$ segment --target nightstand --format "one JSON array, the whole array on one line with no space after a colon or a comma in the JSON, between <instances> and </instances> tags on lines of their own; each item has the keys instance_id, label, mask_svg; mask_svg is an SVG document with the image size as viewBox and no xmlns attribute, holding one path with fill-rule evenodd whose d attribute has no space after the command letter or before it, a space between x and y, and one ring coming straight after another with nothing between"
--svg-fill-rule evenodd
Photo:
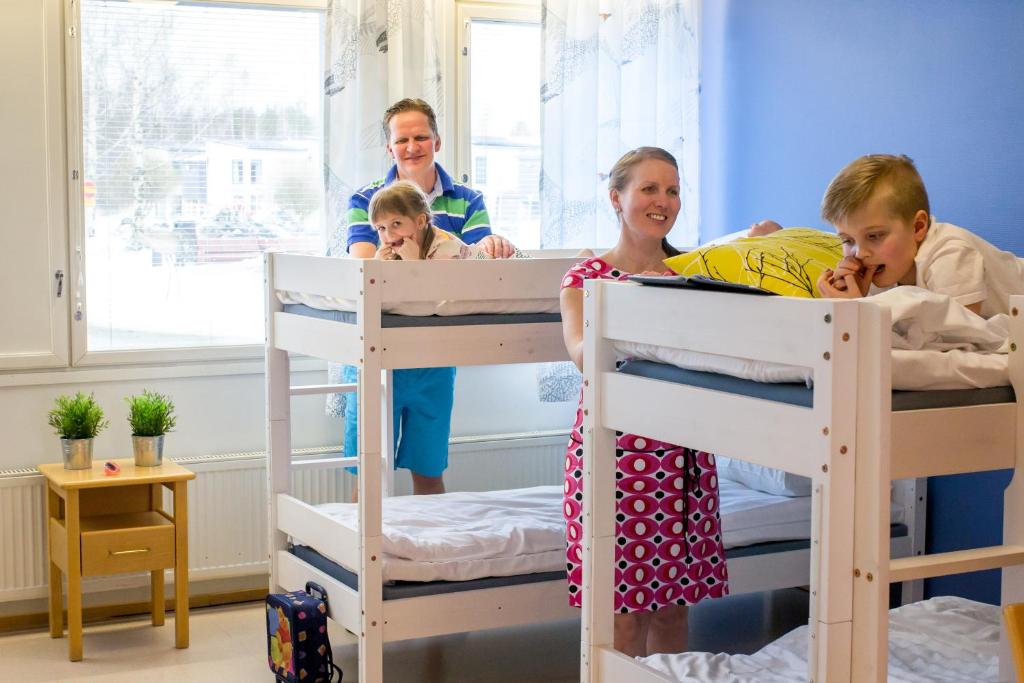
<instances>
[{"instance_id":1,"label":"nightstand","mask_svg":"<svg viewBox=\"0 0 1024 683\"><path fill-rule=\"evenodd\" d=\"M82 660L82 606L81 583L83 577L142 571L150 571L152 624L157 627L164 623L164 569L174 568L175 602L175 642L177 649L189 646L188 608L187 481L196 477L194 473L169 461L155 467L135 467L133 459L115 460L122 470L115 476L104 475L103 460L84 470L66 470L61 463L39 465L38 470L48 479L47 520L49 571L49 624L51 637L58 638L63 636L61 572L67 576L67 603L70 661ZM163 487L173 492L173 516L163 509Z\"/></svg>"}]
</instances>

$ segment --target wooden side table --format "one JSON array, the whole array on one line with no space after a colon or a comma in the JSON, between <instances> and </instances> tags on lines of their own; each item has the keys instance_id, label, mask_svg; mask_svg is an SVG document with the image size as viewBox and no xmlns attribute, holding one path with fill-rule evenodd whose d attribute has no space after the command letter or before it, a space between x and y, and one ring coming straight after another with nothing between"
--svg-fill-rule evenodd
<instances>
[{"instance_id":1,"label":"wooden side table","mask_svg":"<svg viewBox=\"0 0 1024 683\"><path fill-rule=\"evenodd\" d=\"M122 470L115 476L104 475L103 460L84 470L66 470L61 463L39 465L38 469L48 481L47 518L49 569L49 624L51 638L63 637L61 571L67 577L67 605L70 661L82 660L82 577L149 570L151 578L152 625L157 626L164 624L164 569L173 567L175 588L175 642L177 649L189 646L188 608L187 481L196 477L194 473L168 460L156 467L135 467L133 459L115 460ZM163 509L163 487L173 492L173 516Z\"/></svg>"}]
</instances>

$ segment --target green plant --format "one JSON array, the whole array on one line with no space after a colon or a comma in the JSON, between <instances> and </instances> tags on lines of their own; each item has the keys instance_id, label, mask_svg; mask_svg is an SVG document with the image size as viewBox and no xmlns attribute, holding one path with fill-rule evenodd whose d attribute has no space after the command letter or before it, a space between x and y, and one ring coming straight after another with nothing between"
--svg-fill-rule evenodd
<instances>
[{"instance_id":1,"label":"green plant","mask_svg":"<svg viewBox=\"0 0 1024 683\"><path fill-rule=\"evenodd\" d=\"M173 430L176 424L176 417L174 413L174 404L167 396L144 389L142 396L130 396L125 399L129 405L128 421L131 427L133 436L159 436Z\"/></svg>"},{"instance_id":2,"label":"green plant","mask_svg":"<svg viewBox=\"0 0 1024 683\"><path fill-rule=\"evenodd\" d=\"M104 420L104 413L91 394L87 396L81 392L77 392L74 396L60 395L55 401L55 407L48 413L48 423L62 439L86 439L93 438L109 425L109 421Z\"/></svg>"}]
</instances>

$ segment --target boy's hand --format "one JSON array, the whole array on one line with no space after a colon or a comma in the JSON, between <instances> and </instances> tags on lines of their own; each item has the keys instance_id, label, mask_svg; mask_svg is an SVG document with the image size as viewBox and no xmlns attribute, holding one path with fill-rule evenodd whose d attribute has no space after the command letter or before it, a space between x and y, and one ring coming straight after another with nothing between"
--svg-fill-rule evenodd
<instances>
[{"instance_id":1,"label":"boy's hand","mask_svg":"<svg viewBox=\"0 0 1024 683\"><path fill-rule=\"evenodd\" d=\"M841 260L832 274L830 284L839 291L847 291L850 287L851 277L859 296L867 296L877 266L865 266L857 257L847 256Z\"/></svg>"},{"instance_id":2,"label":"boy's hand","mask_svg":"<svg viewBox=\"0 0 1024 683\"><path fill-rule=\"evenodd\" d=\"M861 261L855 257L851 256L845 256L837 265L835 270L832 275L832 283L837 289L846 290L846 280L848 275L858 276L863 272L864 267Z\"/></svg>"},{"instance_id":3,"label":"boy's hand","mask_svg":"<svg viewBox=\"0 0 1024 683\"><path fill-rule=\"evenodd\" d=\"M853 274L847 274L843 280L835 279L835 272L827 268L819 277L816 283L817 288L820 294L824 298L847 298L851 299L860 297L859 287Z\"/></svg>"}]
</instances>

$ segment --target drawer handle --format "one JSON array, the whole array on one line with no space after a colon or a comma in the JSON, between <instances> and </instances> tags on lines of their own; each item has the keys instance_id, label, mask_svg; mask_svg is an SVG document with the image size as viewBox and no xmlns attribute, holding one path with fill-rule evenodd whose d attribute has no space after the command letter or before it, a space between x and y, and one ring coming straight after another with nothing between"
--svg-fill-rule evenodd
<instances>
[{"instance_id":1,"label":"drawer handle","mask_svg":"<svg viewBox=\"0 0 1024 683\"><path fill-rule=\"evenodd\" d=\"M150 548L141 548L137 549L134 549L118 551L108 551L109 556L124 556L129 555L144 554L150 552Z\"/></svg>"}]
</instances>

